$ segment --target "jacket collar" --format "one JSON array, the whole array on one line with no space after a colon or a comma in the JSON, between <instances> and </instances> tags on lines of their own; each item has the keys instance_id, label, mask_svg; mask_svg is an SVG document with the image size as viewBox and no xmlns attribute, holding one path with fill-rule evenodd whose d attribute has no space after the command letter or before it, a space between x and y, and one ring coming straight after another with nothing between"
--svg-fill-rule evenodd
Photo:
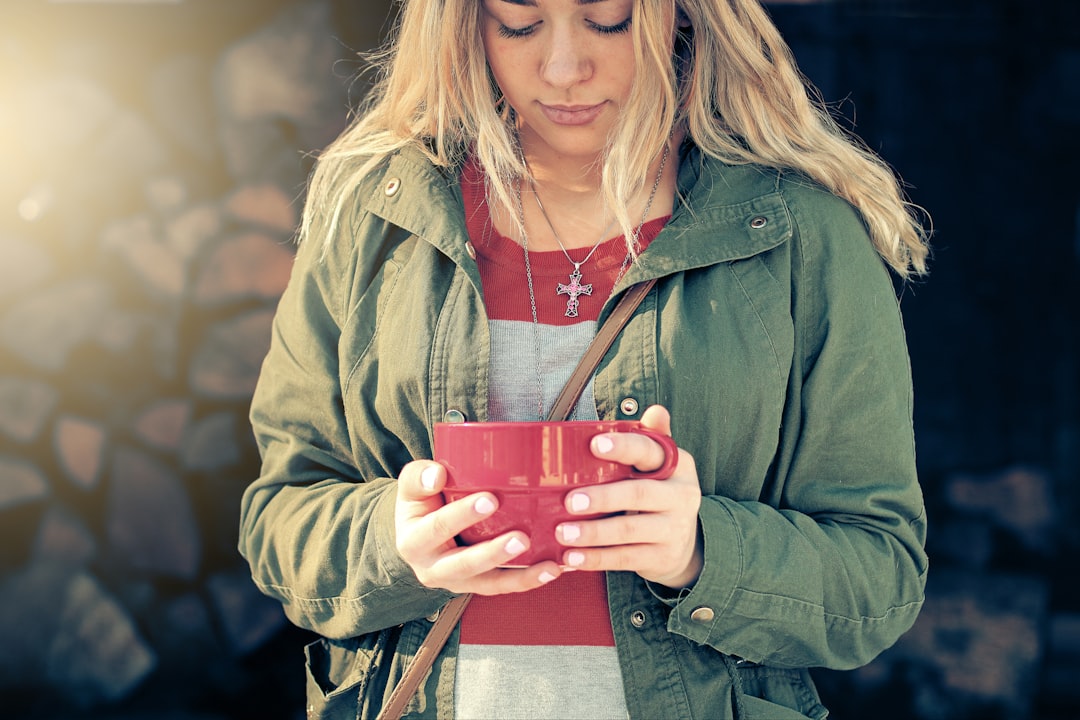
<instances>
[{"instance_id":1,"label":"jacket collar","mask_svg":"<svg viewBox=\"0 0 1080 720\"><path fill-rule=\"evenodd\" d=\"M623 278L616 290L636 282L687 270L751 257L788 241L792 235L792 222L779 189L780 172L755 165L729 165L703 155L696 147L686 145L680 159L679 194L670 222ZM429 242L469 274L479 288L479 279L467 250L467 235L457 167L443 168L434 166L418 148L406 148L390 157L381 174L376 173L367 204L369 211Z\"/></svg>"}]
</instances>

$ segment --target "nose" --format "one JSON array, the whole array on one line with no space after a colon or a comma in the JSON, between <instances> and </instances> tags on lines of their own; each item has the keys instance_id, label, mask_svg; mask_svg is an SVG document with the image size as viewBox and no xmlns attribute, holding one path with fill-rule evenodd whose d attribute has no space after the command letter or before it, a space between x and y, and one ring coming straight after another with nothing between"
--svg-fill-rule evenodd
<instances>
[{"instance_id":1,"label":"nose","mask_svg":"<svg viewBox=\"0 0 1080 720\"><path fill-rule=\"evenodd\" d=\"M564 30L556 30L551 35L540 71L541 77L544 81L554 87L567 88L591 78L593 71L593 64L587 39L576 33Z\"/></svg>"}]
</instances>

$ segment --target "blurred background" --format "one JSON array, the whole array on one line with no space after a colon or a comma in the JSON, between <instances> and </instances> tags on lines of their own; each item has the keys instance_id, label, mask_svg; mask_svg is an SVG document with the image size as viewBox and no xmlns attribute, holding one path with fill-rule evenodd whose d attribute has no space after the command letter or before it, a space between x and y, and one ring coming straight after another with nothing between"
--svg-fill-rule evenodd
<instances>
[{"instance_id":1,"label":"blurred background","mask_svg":"<svg viewBox=\"0 0 1080 720\"><path fill-rule=\"evenodd\" d=\"M83 1L3 0L0 4L0 709L9 718L297 719L304 716L302 647L310 638L256 591L236 548L239 495L259 469L246 415L276 301L286 282L311 154L334 138L365 88L356 53L374 48L390 27L390 0L237 0ZM936 223L931 277L902 291L915 383L919 463L930 516L931 575L926 606L915 628L870 666L850 673L814 672L827 704L839 720L1075 719L1080 716L1080 585L1075 580L1080 542L1080 282L1080 3L1075 0L837 0L766 3L805 71L842 120L895 166Z\"/></svg>"}]
</instances>

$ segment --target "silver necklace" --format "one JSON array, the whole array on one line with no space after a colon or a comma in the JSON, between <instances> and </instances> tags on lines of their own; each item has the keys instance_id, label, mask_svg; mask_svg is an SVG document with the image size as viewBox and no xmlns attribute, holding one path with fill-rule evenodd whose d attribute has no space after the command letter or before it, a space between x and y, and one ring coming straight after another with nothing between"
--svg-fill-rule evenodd
<instances>
[{"instance_id":1,"label":"silver necklace","mask_svg":"<svg viewBox=\"0 0 1080 720\"><path fill-rule=\"evenodd\" d=\"M522 236L522 242L530 303L536 364L537 394L537 418L542 421L545 417L539 330L538 314L528 244L528 236L525 226L522 196L522 182L519 178L516 188L516 201ZM665 144L660 167L649 196L646 206L632 240L636 249L642 228L647 219L661 180L670 152L669 146ZM553 235L570 262L576 266L570 277L572 286L575 282L574 273L580 281L579 266L590 258L603 239L593 246L588 255L579 264L571 259L553 227L551 227ZM577 317L576 295L571 294L571 298L568 302L566 317ZM620 277L625 268L630 255L628 251L620 269ZM570 314L570 301L575 302L574 315ZM550 227L551 223L541 204L542 212ZM587 293L578 293L591 295L592 288L590 283ZM558 294L566 294L560 289L565 286L560 283Z\"/></svg>"},{"instance_id":2,"label":"silver necklace","mask_svg":"<svg viewBox=\"0 0 1080 720\"><path fill-rule=\"evenodd\" d=\"M534 181L530 180L535 200L553 236L566 258L575 267L569 276L570 283L558 283L556 290L557 295L568 295L565 317L573 318L579 315L579 295L591 296L593 287L591 283L587 284L582 283L581 266L587 262L604 241L615 222L615 219L601 232L600 237L581 261L575 261L570 255L562 241L542 203ZM669 146L665 144L660 166L649 196L640 222L631 240L636 247L641 230L647 218L656 195L670 152ZM522 225L524 229L524 217L519 183L518 188L518 203L521 214ZM619 271L620 277L629 257L628 252ZM529 271L526 249L526 266ZM531 284L531 272L528 272L529 278Z\"/></svg>"}]
</instances>

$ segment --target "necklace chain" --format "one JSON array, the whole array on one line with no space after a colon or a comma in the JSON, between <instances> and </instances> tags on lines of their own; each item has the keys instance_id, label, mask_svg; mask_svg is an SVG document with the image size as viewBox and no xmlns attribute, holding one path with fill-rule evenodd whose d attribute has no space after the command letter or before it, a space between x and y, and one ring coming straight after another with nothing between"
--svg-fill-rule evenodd
<instances>
[{"instance_id":1,"label":"necklace chain","mask_svg":"<svg viewBox=\"0 0 1080 720\"><path fill-rule=\"evenodd\" d=\"M545 416L538 314L528 244L528 234L525 228L524 211L522 196L522 181L520 177L516 186L516 200L518 216L520 220L524 258L530 304L536 365L537 393L537 418L542 421ZM581 278L580 266L588 260L603 241L610 227L603 232L601 237L582 261L577 262L572 259L561 241L541 203L533 183L534 195L542 213L563 253L574 266L570 286L559 285L559 294L570 294L566 316L577 317L577 297L572 293L563 293L563 288L578 288L587 287L588 291L579 294L591 294L591 284L583 287L579 282ZM665 143L659 170L657 174L640 221L632 237L633 248L637 248L641 230L647 219L660 184L670 153L670 147ZM630 257L629 247L615 282L623 275ZM573 304L573 313L571 316L571 304Z\"/></svg>"},{"instance_id":2,"label":"necklace chain","mask_svg":"<svg viewBox=\"0 0 1080 720\"><path fill-rule=\"evenodd\" d=\"M541 200L534 181L530 180L535 201L561 251L574 268L569 277L570 283L558 283L555 293L568 295L565 317L578 317L579 295L592 296L592 285L582 283L581 266L587 262L606 238L609 231L615 223L614 219L601 233L599 238L581 261L576 261L570 256ZM639 223L630 241L636 250L642 228L648 217L661 181L670 153L670 146L665 143L660 165ZM524 236L524 212L520 181L517 186L517 198L518 210ZM629 247L616 278L621 278L630 257ZM526 262L529 280L531 284L531 272L526 249ZM528 243L526 237L523 244Z\"/></svg>"},{"instance_id":3,"label":"necklace chain","mask_svg":"<svg viewBox=\"0 0 1080 720\"><path fill-rule=\"evenodd\" d=\"M602 242L606 239L607 235L616 222L616 218L602 231L599 238L586 255L581 261L574 261L567 250L553 224L542 203L534 181L530 180L535 200L548 226L551 230L553 236L566 258L575 268L575 270L579 270L581 265L588 261ZM651 205L651 196L649 205Z\"/></svg>"}]
</instances>

